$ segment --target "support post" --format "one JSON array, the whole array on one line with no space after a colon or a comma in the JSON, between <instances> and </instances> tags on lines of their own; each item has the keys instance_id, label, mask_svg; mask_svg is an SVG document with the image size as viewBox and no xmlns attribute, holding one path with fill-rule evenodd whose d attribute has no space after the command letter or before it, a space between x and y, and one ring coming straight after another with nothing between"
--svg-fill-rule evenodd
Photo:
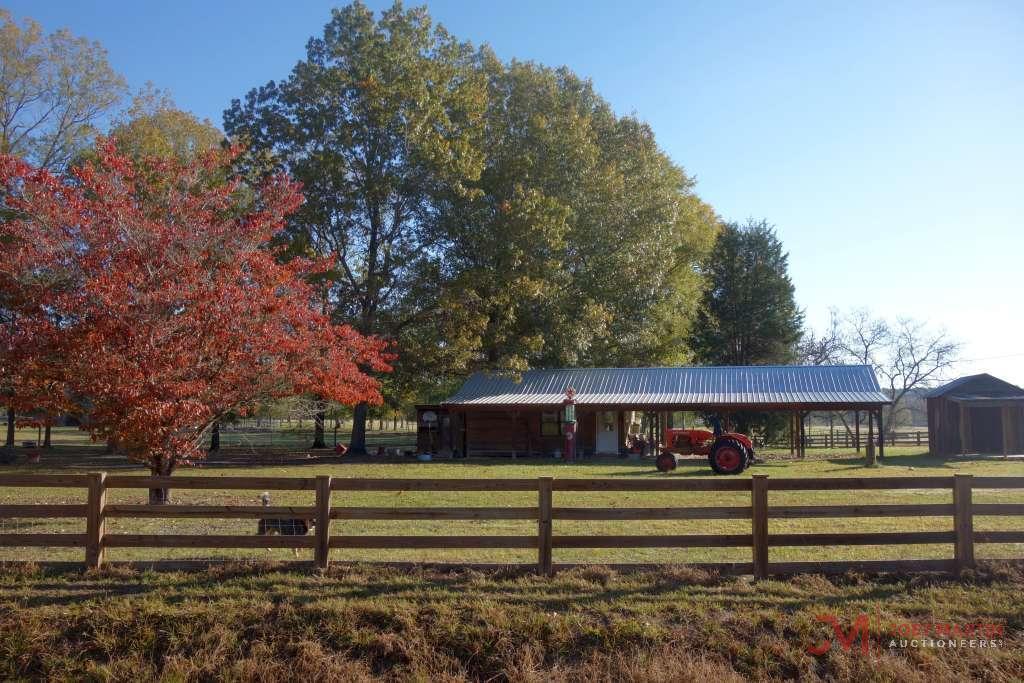
<instances>
[{"instance_id":1,"label":"support post","mask_svg":"<svg viewBox=\"0 0 1024 683\"><path fill-rule=\"evenodd\" d=\"M106 472L94 472L89 474L88 487L88 495L86 509L86 555L85 559L87 568L97 569L102 566L104 558L105 510L105 499L106 491L105 482Z\"/></svg>"},{"instance_id":2,"label":"support post","mask_svg":"<svg viewBox=\"0 0 1024 683\"><path fill-rule=\"evenodd\" d=\"M966 454L968 449L969 441L969 436L968 432L969 428L968 417L968 408L963 404L958 404L959 416L959 425L960 451L961 455Z\"/></svg>"},{"instance_id":3,"label":"support post","mask_svg":"<svg viewBox=\"0 0 1024 683\"><path fill-rule=\"evenodd\" d=\"M315 530L315 566L320 569L326 569L329 564L329 558L331 491L331 475L317 475L315 486L316 498L315 507L316 521Z\"/></svg>"},{"instance_id":4,"label":"support post","mask_svg":"<svg viewBox=\"0 0 1024 683\"><path fill-rule=\"evenodd\" d=\"M868 419L868 431L866 447L866 463L870 466L875 464L875 453L874 430L874 412L869 410L867 415Z\"/></svg>"},{"instance_id":5,"label":"support post","mask_svg":"<svg viewBox=\"0 0 1024 683\"><path fill-rule=\"evenodd\" d=\"M884 458L885 452L885 437L883 425L883 410L879 408L878 415L879 446L878 454L880 458Z\"/></svg>"},{"instance_id":6,"label":"support post","mask_svg":"<svg viewBox=\"0 0 1024 683\"><path fill-rule=\"evenodd\" d=\"M754 574L755 579L766 579L768 575L768 494L767 486L768 475L762 474L755 474L752 478L752 543Z\"/></svg>"},{"instance_id":7,"label":"support post","mask_svg":"<svg viewBox=\"0 0 1024 683\"><path fill-rule=\"evenodd\" d=\"M552 543L552 499L553 479L549 477L539 477L538 485L538 574L545 576L553 576Z\"/></svg>"},{"instance_id":8,"label":"support post","mask_svg":"<svg viewBox=\"0 0 1024 683\"><path fill-rule=\"evenodd\" d=\"M955 474L953 492L954 514L955 550L955 559L957 571L972 568L975 562L974 553L973 511L972 500L972 474Z\"/></svg>"},{"instance_id":9,"label":"support post","mask_svg":"<svg viewBox=\"0 0 1024 683\"><path fill-rule=\"evenodd\" d=\"M788 430L789 436L789 451L790 455L794 455L795 451L796 439L795 414L791 413L789 417L789 426Z\"/></svg>"},{"instance_id":10,"label":"support post","mask_svg":"<svg viewBox=\"0 0 1024 683\"><path fill-rule=\"evenodd\" d=\"M797 419L800 429L800 458L802 461L806 455L807 457L807 427L804 421L805 416L802 412L797 414Z\"/></svg>"},{"instance_id":11,"label":"support post","mask_svg":"<svg viewBox=\"0 0 1024 683\"><path fill-rule=\"evenodd\" d=\"M861 450L860 425L860 410L854 412L855 434L854 436L856 451L859 454Z\"/></svg>"},{"instance_id":12,"label":"support post","mask_svg":"<svg viewBox=\"0 0 1024 683\"><path fill-rule=\"evenodd\" d=\"M462 416L461 430L462 432L462 458L469 458L469 441L468 436L469 432L468 427L468 412L463 411Z\"/></svg>"},{"instance_id":13,"label":"support post","mask_svg":"<svg viewBox=\"0 0 1024 683\"><path fill-rule=\"evenodd\" d=\"M617 413L617 430L618 438L616 454L620 455L625 452L626 436L625 422L624 415L624 411L619 410Z\"/></svg>"},{"instance_id":14,"label":"support post","mask_svg":"<svg viewBox=\"0 0 1024 683\"><path fill-rule=\"evenodd\" d=\"M1005 459L1009 455L1013 447L1012 443L1014 430L1013 412L1013 408L1009 407L1003 407L1001 413L1002 435L1002 452Z\"/></svg>"}]
</instances>

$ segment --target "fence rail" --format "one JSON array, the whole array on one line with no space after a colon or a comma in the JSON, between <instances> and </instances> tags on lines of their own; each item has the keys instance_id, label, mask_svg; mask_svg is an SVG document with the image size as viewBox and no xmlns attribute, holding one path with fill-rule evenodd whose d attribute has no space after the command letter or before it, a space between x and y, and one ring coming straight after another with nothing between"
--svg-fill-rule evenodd
<instances>
[{"instance_id":1,"label":"fence rail","mask_svg":"<svg viewBox=\"0 0 1024 683\"><path fill-rule=\"evenodd\" d=\"M859 448L867 446L868 436L866 432L859 434L839 428L831 430L808 432L803 437L804 448L811 449ZM911 431L893 431L883 436L875 435L876 442L880 443L883 439L886 446L906 446L929 447L928 431L924 429ZM776 439L764 445L772 449L781 449L788 448L791 444L786 440Z\"/></svg>"},{"instance_id":2,"label":"fence rail","mask_svg":"<svg viewBox=\"0 0 1024 683\"><path fill-rule=\"evenodd\" d=\"M86 567L102 566L106 548L313 548L316 567L327 568L331 549L489 548L537 550L537 571L548 575L564 565L553 563L554 548L665 548L750 547L751 562L699 563L726 573L751 573L757 578L804 571L832 572L858 568L873 571L958 571L973 566L976 543L1024 543L1024 531L974 531L974 516L1024 516L1024 503L972 503L973 489L1024 489L1024 477L955 476L770 479L766 474L747 479L725 478L606 479L408 479L228 477L170 477L108 476L103 472L84 475L0 475L0 487L77 487L87 489L86 505L0 504L0 517L55 518L86 518L85 534L0 533L0 547L84 547ZM308 519L316 521L312 536L281 536L149 534L107 533L104 521L116 518L224 518ZM174 505L106 504L106 493L112 489L150 489L154 488L286 490L314 492L310 506ZM359 507L331 505L332 491L440 491L537 492L537 506L514 507ZM331 535L331 520L512 520L537 520L536 535ZM601 508L554 506L555 493L591 491L726 491L750 493L750 506ZM554 526L558 520L653 520L658 519L751 519L750 533L662 535L557 535ZM770 547L809 546L903 545L907 544L944 544L953 546L953 559L848 561L769 562ZM910 516L953 517L952 531L832 533L769 533L768 519L904 517ZM951 490L953 504L770 505L771 491L833 490L906 490L911 489Z\"/></svg>"}]
</instances>

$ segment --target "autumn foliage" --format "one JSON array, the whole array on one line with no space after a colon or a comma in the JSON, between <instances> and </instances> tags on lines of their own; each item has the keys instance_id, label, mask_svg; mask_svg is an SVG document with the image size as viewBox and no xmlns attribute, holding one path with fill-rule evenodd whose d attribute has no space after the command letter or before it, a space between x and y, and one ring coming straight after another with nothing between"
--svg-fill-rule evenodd
<instances>
[{"instance_id":1,"label":"autumn foliage","mask_svg":"<svg viewBox=\"0 0 1024 683\"><path fill-rule=\"evenodd\" d=\"M273 244L287 217L303 201L298 186L283 176L274 176L257 188L243 183L229 172L236 151L213 151L190 163L167 159L130 160L102 141L94 161L62 178L11 157L0 157L0 183L6 220L0 221L0 239L6 254L0 266L0 304L14 323L5 327L1 363L22 369L15 386L32 387L31 401L40 402L40 386L78 405L96 439L113 439L131 458L148 463L155 473L169 474L176 465L201 456L200 438L219 417L278 397L307 393L343 403L380 402L378 383L366 372L388 370L384 343L329 320L310 281L321 265L305 259L284 260Z\"/></svg>"}]
</instances>

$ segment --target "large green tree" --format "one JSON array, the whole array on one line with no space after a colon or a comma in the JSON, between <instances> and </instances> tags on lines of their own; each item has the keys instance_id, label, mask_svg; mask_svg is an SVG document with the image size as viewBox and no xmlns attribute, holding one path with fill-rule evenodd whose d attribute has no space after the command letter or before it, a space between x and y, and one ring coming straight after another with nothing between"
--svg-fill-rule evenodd
<instances>
[{"instance_id":1,"label":"large green tree","mask_svg":"<svg viewBox=\"0 0 1024 683\"><path fill-rule=\"evenodd\" d=\"M698 267L711 247L720 223L712 210L694 194L694 181L659 148L650 127L633 117L618 117L588 82L569 71L520 62L503 63L487 48L475 50L432 25L424 9L406 10L396 4L378 20L358 2L335 12L322 38L310 41L307 57L285 82L268 84L234 103L225 115L226 131L248 143L253 170L281 165L303 182L307 201L289 227L294 252L328 256L334 264L324 277L325 302L360 330L394 339L398 359L383 388L390 407L442 396L469 371L483 370L514 374L532 367L676 363L692 359L687 337L701 300L702 276ZM355 411L353 448L362 447L365 411Z\"/></svg>"},{"instance_id":2,"label":"large green tree","mask_svg":"<svg viewBox=\"0 0 1024 683\"><path fill-rule=\"evenodd\" d=\"M376 21L372 11L360 2L335 10L321 37L309 40L306 58L298 63L286 80L255 89L225 112L225 131L249 144L252 168L281 167L302 183L306 201L287 226L295 252L329 258L331 267L322 278L324 301L336 317L355 326L360 332L399 339L403 329L425 315L437 298L427 287L436 264L431 225L437 193L468 192L467 182L478 177L481 166L478 138L485 101L484 85L473 65L474 51L432 23L424 7L407 10L398 2ZM355 409L351 446L355 452L365 450L366 404Z\"/></svg>"},{"instance_id":3,"label":"large green tree","mask_svg":"<svg viewBox=\"0 0 1024 683\"><path fill-rule=\"evenodd\" d=\"M469 368L513 373L532 367L576 365L645 365L689 360L686 338L699 301L701 280L696 268L711 247L718 223L713 211L693 193L693 181L659 149L650 127L632 117L618 117L588 82L569 71L520 62L504 64L485 48L478 59L488 82L488 103L484 141L486 164L473 193L457 196L440 208L440 241L447 245L448 300L467 322L461 329L475 337Z\"/></svg>"},{"instance_id":4,"label":"large green tree","mask_svg":"<svg viewBox=\"0 0 1024 683\"><path fill-rule=\"evenodd\" d=\"M161 157L184 161L193 160L203 153L219 147L225 136L213 123L178 108L169 94L148 84L145 88L134 96L130 106L115 121L109 134L114 140L119 151L137 160L146 157Z\"/></svg>"}]
</instances>

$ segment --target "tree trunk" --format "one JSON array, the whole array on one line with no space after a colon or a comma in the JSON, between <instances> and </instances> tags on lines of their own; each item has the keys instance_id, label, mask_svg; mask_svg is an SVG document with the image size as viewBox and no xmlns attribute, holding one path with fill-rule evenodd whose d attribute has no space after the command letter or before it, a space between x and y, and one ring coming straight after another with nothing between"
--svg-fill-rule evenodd
<instances>
[{"instance_id":1,"label":"tree trunk","mask_svg":"<svg viewBox=\"0 0 1024 683\"><path fill-rule=\"evenodd\" d=\"M52 448L51 437L51 424L46 424L44 429L43 446L44 449L48 449Z\"/></svg>"},{"instance_id":2,"label":"tree trunk","mask_svg":"<svg viewBox=\"0 0 1024 683\"><path fill-rule=\"evenodd\" d=\"M367 402L362 402L357 404L353 412L353 418L351 436L349 447L349 453L355 455L366 455L366 430L368 407Z\"/></svg>"},{"instance_id":3,"label":"tree trunk","mask_svg":"<svg viewBox=\"0 0 1024 683\"><path fill-rule=\"evenodd\" d=\"M312 447L314 449L323 449L327 447L324 438L325 410L321 405L315 414L314 419L314 435Z\"/></svg>"},{"instance_id":4,"label":"tree trunk","mask_svg":"<svg viewBox=\"0 0 1024 683\"><path fill-rule=\"evenodd\" d=\"M170 459L162 458L150 466L152 476L171 476L174 469L174 462ZM149 489L149 505L162 505L170 503L170 489L166 488L157 488L153 489Z\"/></svg>"},{"instance_id":5,"label":"tree trunk","mask_svg":"<svg viewBox=\"0 0 1024 683\"><path fill-rule=\"evenodd\" d=\"M211 437L210 441L209 452L219 451L220 447L220 425L219 420L213 423L211 430Z\"/></svg>"},{"instance_id":6,"label":"tree trunk","mask_svg":"<svg viewBox=\"0 0 1024 683\"><path fill-rule=\"evenodd\" d=\"M5 444L6 447L13 447L15 443L15 420L16 418L14 409L8 406L7 413L7 426Z\"/></svg>"}]
</instances>

